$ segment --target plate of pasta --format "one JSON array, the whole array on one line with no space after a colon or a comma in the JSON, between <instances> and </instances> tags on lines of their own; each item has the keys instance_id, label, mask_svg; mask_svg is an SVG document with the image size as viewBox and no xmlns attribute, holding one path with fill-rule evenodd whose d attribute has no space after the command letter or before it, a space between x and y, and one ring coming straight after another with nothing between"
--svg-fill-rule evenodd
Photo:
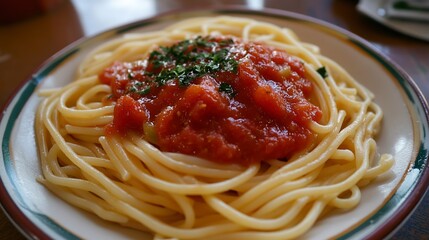
<instances>
[{"instance_id":1,"label":"plate of pasta","mask_svg":"<svg viewBox=\"0 0 429 240\"><path fill-rule=\"evenodd\" d=\"M255 11L239 9L174 12L122 26L74 43L54 56L18 91L4 111L0 125L1 147L1 203L6 212L27 237L38 239L262 239L377 239L387 236L408 216L421 197L429 181L426 165L428 158L428 106L416 85L404 72L361 38L329 24L302 15L276 10Z\"/></svg>"}]
</instances>

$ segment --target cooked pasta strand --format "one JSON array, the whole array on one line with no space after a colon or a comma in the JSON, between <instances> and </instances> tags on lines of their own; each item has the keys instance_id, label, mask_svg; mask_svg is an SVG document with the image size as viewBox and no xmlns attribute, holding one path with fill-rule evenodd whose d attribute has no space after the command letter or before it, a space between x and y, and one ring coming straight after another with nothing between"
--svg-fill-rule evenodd
<instances>
[{"instance_id":1,"label":"cooked pasta strand","mask_svg":"<svg viewBox=\"0 0 429 240\"><path fill-rule=\"evenodd\" d=\"M390 169L394 162L391 155L383 154L378 157L375 137L381 125L382 111L374 101L374 95L362 86L339 65L321 54L318 46L300 41L293 31L267 23L244 18L222 16L184 20L157 32L128 34L98 47L82 62L78 70L77 80L62 88L40 91L44 99L38 108L36 116L36 134L41 164L42 174L37 180L58 196L73 205L95 214L103 219L151 232L155 239L289 239L299 237L310 229L326 210L337 209L350 210L360 203L362 187ZM100 83L98 75L102 70L116 61L133 61L145 59L154 48L200 35L229 35L248 41L258 41L285 51L302 61L307 75L314 87L313 101L323 113L320 122L312 121L309 126L316 136L312 145L296 153L287 160L274 159L246 166L235 164L222 164L199 158L178 153L163 152L137 134L129 134L125 137L105 134L105 128L113 121L115 102L105 101L112 92L111 86ZM317 70L325 66L328 76L321 76Z\"/></svg>"}]
</instances>

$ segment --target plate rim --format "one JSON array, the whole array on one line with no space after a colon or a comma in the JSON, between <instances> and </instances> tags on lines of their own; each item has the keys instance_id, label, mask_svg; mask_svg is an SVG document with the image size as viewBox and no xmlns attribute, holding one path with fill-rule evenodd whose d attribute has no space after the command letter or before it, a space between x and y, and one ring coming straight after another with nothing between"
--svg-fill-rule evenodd
<instances>
[{"instance_id":1,"label":"plate rim","mask_svg":"<svg viewBox=\"0 0 429 240\"><path fill-rule=\"evenodd\" d=\"M428 104L421 91L414 81L400 66L378 50L371 43L357 35L347 30L326 21L302 14L285 10L266 8L256 10L243 6L230 5L226 6L212 7L202 10L195 7L184 9L181 8L165 12L160 13L148 18L144 18L119 26L108 29L94 35L84 36L71 43L45 60L32 72L31 76L22 81L10 96L3 106L0 107L0 123L2 123L7 110L10 108L15 109L16 105L12 101L21 99L20 91L25 91L27 87L37 88L40 80L50 69L54 68L65 59L78 51L80 46L91 40L95 40L111 33L119 34L126 31L160 21L168 17L180 17L180 15L185 15L191 17L190 15L201 15L205 13L216 14L244 14L280 18L284 18L302 21L333 30L359 46L379 62L387 69L389 73L396 75L395 78L401 86L401 88L407 95L414 94L422 108L419 119L424 118L427 125L429 121L429 109ZM429 184L429 168L424 168L419 175L408 197L404 200L404 204L399 207L388 220L383 223L374 231L365 236L369 239L379 239L387 236L395 231L413 212L422 200L427 187ZM13 225L26 237L30 239L50 239L51 237L39 226L28 218L22 210L13 199L0 176L0 207ZM3 154L0 159L5 162L3 148L9 148L9 142L3 143L4 137L2 133L1 138ZM368 219L343 235L339 238L344 238L358 229L364 223L370 219ZM420 157L426 164L429 160L428 152L426 147L425 155ZM416 154L420 154L422 148L425 143L421 143ZM399 82L398 77L406 81L403 83ZM404 87L405 83L410 89ZM424 125L423 121L418 127ZM24 102L28 102L29 96ZM415 110L416 104L412 104ZM385 204L377 212L384 208ZM6 125L10 121L9 117Z\"/></svg>"}]
</instances>

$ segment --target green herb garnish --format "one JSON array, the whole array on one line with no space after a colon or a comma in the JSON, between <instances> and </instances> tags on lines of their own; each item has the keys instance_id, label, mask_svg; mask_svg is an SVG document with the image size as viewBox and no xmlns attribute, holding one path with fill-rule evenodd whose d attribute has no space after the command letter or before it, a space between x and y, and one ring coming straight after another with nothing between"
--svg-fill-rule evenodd
<instances>
[{"instance_id":1,"label":"green herb garnish","mask_svg":"<svg viewBox=\"0 0 429 240\"><path fill-rule=\"evenodd\" d=\"M139 81L133 81L131 85L128 87L127 92L130 93L135 93L141 95L145 95L149 93L150 91L150 86L147 86L143 88L143 83Z\"/></svg>"},{"instance_id":2,"label":"green herb garnish","mask_svg":"<svg viewBox=\"0 0 429 240\"><path fill-rule=\"evenodd\" d=\"M154 77L155 82L160 86L164 85L169 81L175 80L177 79L180 86L187 86L195 79L205 75L210 75L219 72L236 72L238 68L238 63L229 52L230 47L234 43L233 39L223 39L218 42L214 39L209 37L202 37L200 36L191 40L185 40L168 47L162 47L150 53L149 62L154 67L153 71L146 74Z\"/></svg>"},{"instance_id":3,"label":"green herb garnish","mask_svg":"<svg viewBox=\"0 0 429 240\"><path fill-rule=\"evenodd\" d=\"M149 93L150 91L150 87L149 86L139 91L136 92L140 95L145 95Z\"/></svg>"},{"instance_id":4,"label":"green herb garnish","mask_svg":"<svg viewBox=\"0 0 429 240\"><path fill-rule=\"evenodd\" d=\"M135 77L131 69L128 69L128 73L127 76L129 80L131 80Z\"/></svg>"},{"instance_id":5,"label":"green herb garnish","mask_svg":"<svg viewBox=\"0 0 429 240\"><path fill-rule=\"evenodd\" d=\"M322 78L324 78L328 77L328 74L326 69L323 65L323 67L321 67L316 70Z\"/></svg>"},{"instance_id":6,"label":"green herb garnish","mask_svg":"<svg viewBox=\"0 0 429 240\"><path fill-rule=\"evenodd\" d=\"M219 88L219 92L221 92L226 93L229 97L233 97L237 94L236 93L230 84L223 82L221 84L220 82Z\"/></svg>"}]
</instances>

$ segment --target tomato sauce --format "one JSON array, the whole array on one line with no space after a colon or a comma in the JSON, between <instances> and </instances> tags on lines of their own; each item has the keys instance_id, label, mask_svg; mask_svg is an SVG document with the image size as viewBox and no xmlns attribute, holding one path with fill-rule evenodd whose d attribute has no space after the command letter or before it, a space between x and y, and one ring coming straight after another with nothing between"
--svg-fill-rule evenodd
<instances>
[{"instance_id":1,"label":"tomato sauce","mask_svg":"<svg viewBox=\"0 0 429 240\"><path fill-rule=\"evenodd\" d=\"M163 151L184 153L197 156L221 163L238 163L244 165L271 159L286 159L309 144L315 136L308 128L310 121L319 121L322 114L319 108L309 101L312 91L312 83L307 79L303 63L281 50L256 42L243 42L239 39L223 37L199 37L192 40L187 40L168 47L162 47L153 51L147 59L134 62L117 62L103 71L99 76L100 81L112 87L111 101L116 101L113 121L106 129L107 134L118 134L124 136L130 131L137 131Z\"/></svg>"}]
</instances>

